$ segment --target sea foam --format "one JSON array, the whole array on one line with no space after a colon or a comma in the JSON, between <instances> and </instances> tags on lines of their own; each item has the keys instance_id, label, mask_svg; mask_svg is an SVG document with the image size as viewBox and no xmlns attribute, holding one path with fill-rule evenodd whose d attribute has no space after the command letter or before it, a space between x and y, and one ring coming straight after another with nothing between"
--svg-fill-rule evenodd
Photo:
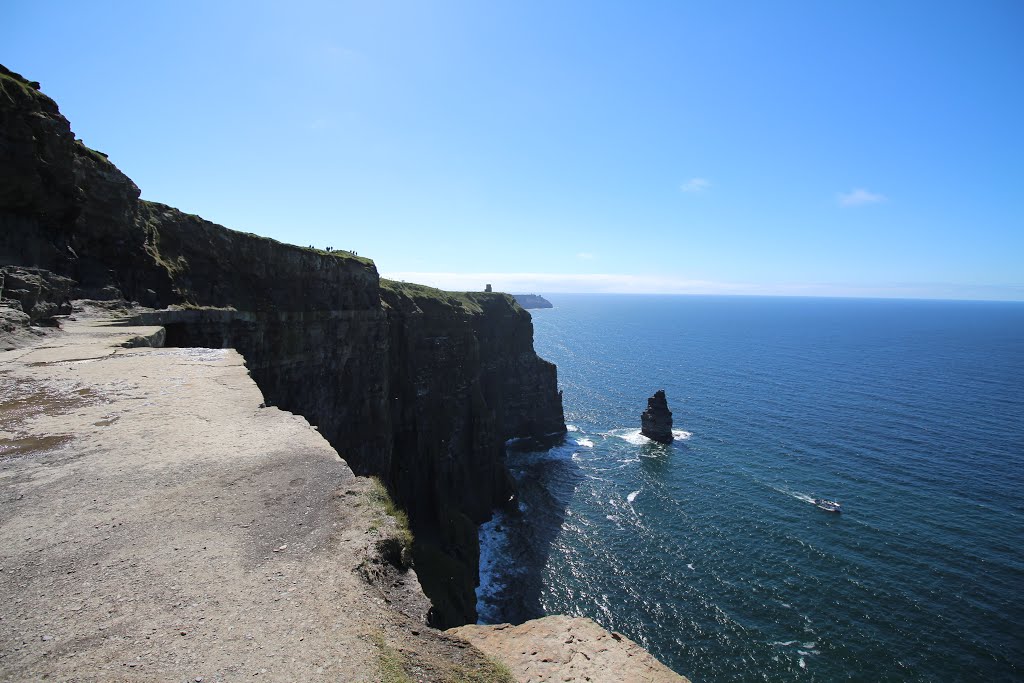
<instances>
[{"instance_id":1,"label":"sea foam","mask_svg":"<svg viewBox=\"0 0 1024 683\"><path fill-rule=\"evenodd\" d=\"M642 434L640 429L614 429L601 434L608 436L612 436L623 440L631 444L639 446L654 443L652 440ZM692 433L684 430L677 430L673 429L673 438L678 441L688 440L692 437Z\"/></svg>"}]
</instances>

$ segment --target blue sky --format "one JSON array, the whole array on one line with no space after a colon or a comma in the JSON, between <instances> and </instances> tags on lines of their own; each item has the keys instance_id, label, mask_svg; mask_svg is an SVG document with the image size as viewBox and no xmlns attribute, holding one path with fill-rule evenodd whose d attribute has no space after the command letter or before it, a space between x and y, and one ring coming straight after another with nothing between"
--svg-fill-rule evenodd
<instances>
[{"instance_id":1,"label":"blue sky","mask_svg":"<svg viewBox=\"0 0 1024 683\"><path fill-rule=\"evenodd\" d=\"M0 62L41 83L88 145L105 152L151 198L231 227L294 243L351 249L374 259L382 275L453 288L479 288L488 281L500 290L730 293L1024 299L1024 4L1016 0L972 2L359 2L62 2L7 0Z\"/></svg>"}]
</instances>

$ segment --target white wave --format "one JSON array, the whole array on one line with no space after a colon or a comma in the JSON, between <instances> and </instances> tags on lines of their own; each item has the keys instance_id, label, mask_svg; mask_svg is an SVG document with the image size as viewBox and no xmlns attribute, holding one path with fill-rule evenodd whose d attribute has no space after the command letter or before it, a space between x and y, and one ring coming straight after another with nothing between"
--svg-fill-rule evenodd
<instances>
[{"instance_id":1,"label":"white wave","mask_svg":"<svg viewBox=\"0 0 1024 683\"><path fill-rule=\"evenodd\" d=\"M641 434L641 429L618 429L607 432L607 436L614 436L634 445L643 445L652 441Z\"/></svg>"},{"instance_id":2,"label":"white wave","mask_svg":"<svg viewBox=\"0 0 1024 683\"><path fill-rule=\"evenodd\" d=\"M500 567L502 558L508 556L508 530L507 521L503 513L497 511L491 520L480 526L478 536L480 549L479 564L479 576L480 582L476 590L477 608L480 620L484 623L490 623L497 615L495 602L503 587Z\"/></svg>"},{"instance_id":3,"label":"white wave","mask_svg":"<svg viewBox=\"0 0 1024 683\"><path fill-rule=\"evenodd\" d=\"M576 444L583 447L592 448L594 447L594 442L588 438L576 439Z\"/></svg>"},{"instance_id":4,"label":"white wave","mask_svg":"<svg viewBox=\"0 0 1024 683\"><path fill-rule=\"evenodd\" d=\"M636 490L628 494L627 499L628 503L632 503L640 492L640 490Z\"/></svg>"},{"instance_id":5,"label":"white wave","mask_svg":"<svg viewBox=\"0 0 1024 683\"><path fill-rule=\"evenodd\" d=\"M790 646L795 644L799 641L794 640L790 641L775 641L770 643L771 645L786 646Z\"/></svg>"},{"instance_id":6,"label":"white wave","mask_svg":"<svg viewBox=\"0 0 1024 683\"><path fill-rule=\"evenodd\" d=\"M617 523L620 521L620 517L616 515L606 515L606 519Z\"/></svg>"},{"instance_id":7,"label":"white wave","mask_svg":"<svg viewBox=\"0 0 1024 683\"><path fill-rule=\"evenodd\" d=\"M816 642L812 641L813 642L802 643L802 647L806 649L814 649L816 646Z\"/></svg>"},{"instance_id":8,"label":"white wave","mask_svg":"<svg viewBox=\"0 0 1024 683\"><path fill-rule=\"evenodd\" d=\"M637 446L654 443L652 440L642 434L640 429L615 429L602 434L615 437ZM673 430L673 436L675 440L687 440L692 437L692 433L684 430Z\"/></svg>"},{"instance_id":9,"label":"white wave","mask_svg":"<svg viewBox=\"0 0 1024 683\"><path fill-rule=\"evenodd\" d=\"M805 502L813 504L815 499L813 497L803 493L792 491L786 488L777 486L769 482L766 482L758 479L757 481L783 494Z\"/></svg>"},{"instance_id":10,"label":"white wave","mask_svg":"<svg viewBox=\"0 0 1024 683\"><path fill-rule=\"evenodd\" d=\"M802 656L798 662L801 669L806 669L806 663Z\"/></svg>"}]
</instances>

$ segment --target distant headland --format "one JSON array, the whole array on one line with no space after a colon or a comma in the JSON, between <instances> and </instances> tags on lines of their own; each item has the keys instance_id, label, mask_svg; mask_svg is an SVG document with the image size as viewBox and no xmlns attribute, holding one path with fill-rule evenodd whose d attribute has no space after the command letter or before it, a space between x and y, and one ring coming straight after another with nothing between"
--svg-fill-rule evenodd
<instances>
[{"instance_id":1,"label":"distant headland","mask_svg":"<svg viewBox=\"0 0 1024 683\"><path fill-rule=\"evenodd\" d=\"M525 309L553 308L552 304L542 296L534 294L514 294L512 295L520 306Z\"/></svg>"}]
</instances>

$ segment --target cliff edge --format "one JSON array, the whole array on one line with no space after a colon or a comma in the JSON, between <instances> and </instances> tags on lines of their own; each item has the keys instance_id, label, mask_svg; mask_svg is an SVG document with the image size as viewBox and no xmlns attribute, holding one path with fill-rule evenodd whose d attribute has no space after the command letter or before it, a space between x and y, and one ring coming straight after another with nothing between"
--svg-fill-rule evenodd
<instances>
[{"instance_id":1,"label":"cliff edge","mask_svg":"<svg viewBox=\"0 0 1024 683\"><path fill-rule=\"evenodd\" d=\"M513 297L519 305L525 309L534 309L553 308L552 303L542 296L535 294L514 294Z\"/></svg>"},{"instance_id":2,"label":"cliff edge","mask_svg":"<svg viewBox=\"0 0 1024 683\"><path fill-rule=\"evenodd\" d=\"M142 200L137 186L102 154L78 141L54 102L36 84L0 66L0 383L0 484L7 493L0 509L0 597L10 606L1 677L17 680L43 673L86 680L181 678L227 680L266 674L273 680L378 680L413 673L422 680L511 680L509 673L463 641L423 625L450 627L474 621L479 555L477 528L497 507L515 504L516 492L504 464L504 441L519 437L546 437L566 431L555 367L534 353L531 316L507 294L449 292L380 280L373 262L350 253L307 249L228 229L159 203ZM88 320L89 310L67 315L78 299L94 299L101 310L131 317L134 329ZM390 494L408 513L411 536L378 505ZM387 491L355 475L377 475ZM405 545L414 535L412 572ZM52 336L40 337L41 325L53 326Z\"/></svg>"},{"instance_id":3,"label":"cliff edge","mask_svg":"<svg viewBox=\"0 0 1024 683\"><path fill-rule=\"evenodd\" d=\"M101 308L92 317L78 309L61 331L0 355L0 598L5 605L0 632L0 680L230 680L382 681L392 672L416 669L419 679L434 681L476 680L513 681L496 663L464 643L425 626L429 604L412 571L386 551L407 536L370 479L356 477L323 437L301 417L265 405L238 352L228 349L162 348L163 328L116 325Z\"/></svg>"},{"instance_id":4,"label":"cliff edge","mask_svg":"<svg viewBox=\"0 0 1024 683\"><path fill-rule=\"evenodd\" d=\"M308 249L225 228L159 203L141 200L138 187L103 155L78 141L55 103L24 78L0 66L0 266L16 266L61 277L67 283L60 297L134 300L152 308L179 308L149 315L145 323L167 326L167 345L238 349L269 403L301 415L315 425L358 475L379 475L408 513L417 539L414 554L433 605L432 622L446 627L475 620L475 589L478 573L477 527L497 507L514 501L515 492L504 465L504 442L513 437L538 436L565 431L555 367L533 353L531 317L506 294L451 294L423 287L381 281L372 261L347 252ZM42 299L20 304L29 319L54 302Z\"/></svg>"},{"instance_id":5,"label":"cliff edge","mask_svg":"<svg viewBox=\"0 0 1024 683\"><path fill-rule=\"evenodd\" d=\"M487 625L471 625L450 629L449 633L465 639L485 653L505 663L518 680L536 683L571 681L587 681L591 683L619 683L623 681L642 683L690 683L688 679L672 671L635 642L616 632L608 632L589 619L552 615L514 626L509 624Z\"/></svg>"}]
</instances>

